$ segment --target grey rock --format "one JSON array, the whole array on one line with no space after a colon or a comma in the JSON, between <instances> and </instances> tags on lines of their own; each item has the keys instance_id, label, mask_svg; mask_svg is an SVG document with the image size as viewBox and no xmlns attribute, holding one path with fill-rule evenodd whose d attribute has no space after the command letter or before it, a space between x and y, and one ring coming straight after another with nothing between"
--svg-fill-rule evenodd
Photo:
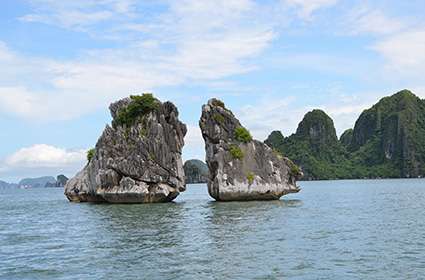
<instances>
[{"instance_id":1,"label":"grey rock","mask_svg":"<svg viewBox=\"0 0 425 280\"><path fill-rule=\"evenodd\" d=\"M172 201L181 192L185 190L184 172L181 154L184 143L184 137L186 133L186 126L179 121L177 108L170 102L161 102L156 100L158 107L154 110L137 116L136 121L130 124L121 124L118 120L120 110L125 110L133 100L129 97L110 104L110 111L113 118L112 126L107 125L96 145L94 156L83 169L73 178L68 181L65 187L65 194L70 201L79 202L141 203Z\"/></svg>"},{"instance_id":2,"label":"grey rock","mask_svg":"<svg viewBox=\"0 0 425 280\"><path fill-rule=\"evenodd\" d=\"M60 175L58 175L56 179L56 187L60 187L63 188L66 184L69 179L64 175L62 174Z\"/></svg>"},{"instance_id":3,"label":"grey rock","mask_svg":"<svg viewBox=\"0 0 425 280\"><path fill-rule=\"evenodd\" d=\"M242 141L237 137L235 132L237 128L242 126L230 110L226 109L222 102L216 99L212 99L202 107L202 115L199 123L205 143L206 153L206 161L209 169L208 192L216 200L221 201L244 200L271 200L278 199L283 195L300 191L296 184L296 180L302 176L300 169L290 160L261 142L256 140Z\"/></svg>"}]
</instances>

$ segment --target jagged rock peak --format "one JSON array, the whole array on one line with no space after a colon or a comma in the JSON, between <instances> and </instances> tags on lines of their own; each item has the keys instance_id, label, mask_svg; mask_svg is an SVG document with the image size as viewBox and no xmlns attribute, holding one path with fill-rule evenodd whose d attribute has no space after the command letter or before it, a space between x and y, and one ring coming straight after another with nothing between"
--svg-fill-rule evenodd
<instances>
[{"instance_id":1,"label":"jagged rock peak","mask_svg":"<svg viewBox=\"0 0 425 280\"><path fill-rule=\"evenodd\" d=\"M186 133L186 127L178 118L177 108L170 102L162 103L150 94L143 94L122 99L110 105L110 111L113 119L112 126L107 125L97 143L95 148L88 152L88 163L76 176L68 181L65 187L65 194L70 201L82 202L89 201L120 203L130 203L163 202L172 201L180 192L185 190L184 173L181 154L184 143L184 137Z\"/></svg>"},{"instance_id":2,"label":"jagged rock peak","mask_svg":"<svg viewBox=\"0 0 425 280\"><path fill-rule=\"evenodd\" d=\"M223 102L217 99L211 99L202 108L202 115L199 123L205 143L206 155L206 160L209 170L208 191L213 198L220 201L241 200L264 200L279 199L282 195L300 191L295 182L302 174L298 167L291 161L261 142L253 139L247 129L243 127L239 121L230 110L226 108Z\"/></svg>"}]
</instances>

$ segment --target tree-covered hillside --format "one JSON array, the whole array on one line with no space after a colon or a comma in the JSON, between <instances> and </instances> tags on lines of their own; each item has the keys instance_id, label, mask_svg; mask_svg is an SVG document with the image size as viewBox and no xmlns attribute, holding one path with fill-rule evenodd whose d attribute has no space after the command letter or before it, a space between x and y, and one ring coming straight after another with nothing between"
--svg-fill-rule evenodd
<instances>
[{"instance_id":1,"label":"tree-covered hillside","mask_svg":"<svg viewBox=\"0 0 425 280\"><path fill-rule=\"evenodd\" d=\"M186 184L191 184L206 183L208 179L208 169L207 165L203 161L196 159L192 159L185 162L184 165L185 176L186 180Z\"/></svg>"},{"instance_id":2,"label":"tree-covered hillside","mask_svg":"<svg viewBox=\"0 0 425 280\"><path fill-rule=\"evenodd\" d=\"M423 177L425 173L425 102L406 89L389 97L385 97L372 107L364 111L357 120L353 129L346 130L338 141L332 119L324 112L320 110L314 110L306 114L304 118L299 125L296 133L288 137L284 137L280 132L274 131L265 142L301 166L305 175L304 179L368 178L389 177Z\"/></svg>"}]
</instances>

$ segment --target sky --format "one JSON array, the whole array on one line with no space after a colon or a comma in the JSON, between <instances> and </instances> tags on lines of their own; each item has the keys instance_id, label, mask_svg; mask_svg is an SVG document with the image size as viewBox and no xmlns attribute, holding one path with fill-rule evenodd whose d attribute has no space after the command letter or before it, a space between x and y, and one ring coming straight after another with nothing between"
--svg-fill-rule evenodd
<instances>
[{"instance_id":1,"label":"sky","mask_svg":"<svg viewBox=\"0 0 425 280\"><path fill-rule=\"evenodd\" d=\"M64 174L71 177L85 165L87 149L94 146L104 127L112 120L107 107L111 102L132 94L152 92L162 101L170 100L178 107L181 119L188 127L183 154L184 161L191 158L204 159L204 146L198 125L202 105L213 97L221 98L257 139L264 140L272 130L281 130L285 136L292 134L305 113L316 108L322 109L332 117L339 136L345 129L353 127L360 113L383 97L406 88L425 98L425 0L400 1L396 0L353 1L349 0L223 0L209 1L187 0L172 1L160 0L1 0L0 8L0 179L11 182L27 177Z\"/></svg>"}]
</instances>

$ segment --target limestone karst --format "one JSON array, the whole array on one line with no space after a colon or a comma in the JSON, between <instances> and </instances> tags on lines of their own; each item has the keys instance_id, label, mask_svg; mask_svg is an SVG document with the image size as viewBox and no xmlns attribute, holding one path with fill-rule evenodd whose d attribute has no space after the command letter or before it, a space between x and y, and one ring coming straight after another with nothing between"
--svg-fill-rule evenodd
<instances>
[{"instance_id":1,"label":"limestone karst","mask_svg":"<svg viewBox=\"0 0 425 280\"><path fill-rule=\"evenodd\" d=\"M282 195L300 191L295 182L302 174L297 166L290 160L260 141L254 140L229 109L227 109L222 101L215 99L211 99L202 108L202 115L200 121L200 126L205 143L206 159L209 170L208 191L213 198L219 201L244 200L266 200L279 199Z\"/></svg>"},{"instance_id":2,"label":"limestone karst","mask_svg":"<svg viewBox=\"0 0 425 280\"><path fill-rule=\"evenodd\" d=\"M185 188L183 165L181 155L187 127L178 118L177 108L170 102L162 103L150 94L144 94L140 96L132 96L113 103L109 107L113 120L111 125L107 125L99 139L95 148L88 153L88 163L76 176L68 181L65 187L65 194L70 201L81 202L138 203L163 202L169 202L176 198Z\"/></svg>"}]
</instances>

